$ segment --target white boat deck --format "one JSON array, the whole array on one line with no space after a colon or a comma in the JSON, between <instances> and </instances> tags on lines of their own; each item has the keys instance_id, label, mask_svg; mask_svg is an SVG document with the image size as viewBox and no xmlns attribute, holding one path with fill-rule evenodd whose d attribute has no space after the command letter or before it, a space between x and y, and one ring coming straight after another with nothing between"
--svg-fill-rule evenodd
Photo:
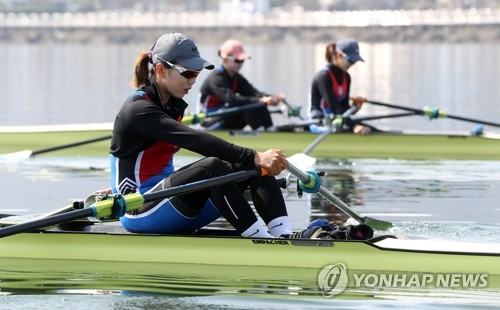
<instances>
[{"instance_id":1,"label":"white boat deck","mask_svg":"<svg viewBox=\"0 0 500 310\"><path fill-rule=\"evenodd\" d=\"M422 239L415 240L405 239L386 238L375 243L378 246L386 249L424 251L442 252L465 253L483 253L500 255L500 244L488 243L477 243L446 240Z\"/></svg>"}]
</instances>

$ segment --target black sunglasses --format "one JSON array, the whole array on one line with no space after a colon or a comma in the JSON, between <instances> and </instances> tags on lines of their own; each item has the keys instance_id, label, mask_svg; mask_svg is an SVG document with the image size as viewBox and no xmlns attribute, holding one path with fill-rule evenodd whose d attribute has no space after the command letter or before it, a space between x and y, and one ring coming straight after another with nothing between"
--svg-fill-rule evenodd
<instances>
[{"instance_id":1,"label":"black sunglasses","mask_svg":"<svg viewBox=\"0 0 500 310\"><path fill-rule=\"evenodd\" d=\"M245 62L245 59L241 60L236 59L234 56L228 55L226 58L231 60L238 64L241 64Z\"/></svg>"},{"instance_id":2,"label":"black sunglasses","mask_svg":"<svg viewBox=\"0 0 500 310\"><path fill-rule=\"evenodd\" d=\"M166 60L167 65L177 70L180 74L182 76L187 79L191 79L196 77L199 75L200 71L196 71L187 69L183 67L178 66L167 61Z\"/></svg>"},{"instance_id":3,"label":"black sunglasses","mask_svg":"<svg viewBox=\"0 0 500 310\"><path fill-rule=\"evenodd\" d=\"M351 65L355 63L355 61L351 61L353 60L348 56L350 55L348 55L341 50L337 48L336 50L348 61Z\"/></svg>"}]
</instances>

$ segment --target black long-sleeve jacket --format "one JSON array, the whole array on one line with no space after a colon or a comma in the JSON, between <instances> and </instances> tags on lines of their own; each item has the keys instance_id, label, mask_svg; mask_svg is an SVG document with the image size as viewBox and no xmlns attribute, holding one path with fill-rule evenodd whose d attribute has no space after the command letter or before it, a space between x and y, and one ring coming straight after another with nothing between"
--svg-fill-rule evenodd
<instances>
[{"instance_id":1,"label":"black long-sleeve jacket","mask_svg":"<svg viewBox=\"0 0 500 310\"><path fill-rule=\"evenodd\" d=\"M239 146L204 132L198 131L180 123L188 103L181 99L173 98L163 105L155 81L150 81L147 85L128 97L115 119L110 151L112 158L111 168L112 172L112 186L121 187L126 183L129 189L149 188L173 172L172 157L181 147L208 157L216 157L232 163L242 163L249 166L254 164L255 150Z\"/></svg>"}]
</instances>

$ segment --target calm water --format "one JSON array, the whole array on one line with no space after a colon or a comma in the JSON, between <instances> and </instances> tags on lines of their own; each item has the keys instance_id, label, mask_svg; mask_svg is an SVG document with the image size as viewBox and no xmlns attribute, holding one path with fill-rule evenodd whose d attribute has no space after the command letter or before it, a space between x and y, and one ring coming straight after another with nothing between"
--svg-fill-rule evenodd
<instances>
[{"instance_id":1,"label":"calm water","mask_svg":"<svg viewBox=\"0 0 500 310\"><path fill-rule=\"evenodd\" d=\"M500 225L499 212L500 162L494 161L418 161L361 159L353 161L332 159L320 161L316 168L327 172L324 184L361 214L392 222L396 225L388 233L410 237L498 243ZM3 296L0 289L0 309L16 309L20 304L25 309L39 309L40 303L51 309L86 309L90 306L96 309L143 309L147 308L190 307L202 309L253 309L257 308L276 309L326 309L332 307L381 309L406 306L428 309L457 308L487 308L500 302L500 291L425 291L413 290L404 292L392 291L362 291L352 292L342 298L326 299L293 299L276 296L270 298L262 291L246 292L243 297L232 292L202 297L124 294L117 291L87 290L61 290L46 294L42 286L36 290L16 291L17 295ZM82 198L95 189L105 187L108 183L107 162L106 158L62 158L41 157L19 163L0 163L0 186L8 190L9 195L2 195L0 213L25 214L49 211L69 203L75 199ZM294 229L301 229L314 219L325 218L344 221L345 217L327 202L315 195L300 197L284 192ZM185 165L193 158L179 158L176 165ZM228 226L224 221L219 221L216 226ZM178 279L176 283L183 283L184 279ZM175 279L165 279L167 284ZM55 283L56 279L51 277L51 282ZM157 278L156 283L163 283Z\"/></svg>"},{"instance_id":2,"label":"calm water","mask_svg":"<svg viewBox=\"0 0 500 310\"><path fill-rule=\"evenodd\" d=\"M500 183L500 161L449 161L443 160L423 161L363 159L353 160L338 160L332 159L319 161L314 169L327 172L323 182L325 186L361 214L397 223L391 233L423 237L432 237L473 241L500 242L500 236L495 232L500 224L500 208L498 204ZM15 214L43 213L68 204L78 199L82 199L95 190L108 187L109 183L108 162L106 158L66 158L37 157L23 162L0 162L0 187L8 189L9 194L1 197L0 213ZM328 202L316 195L305 195L300 199L294 191L290 192L284 191L294 229L303 229L310 221L320 218L326 218L337 221L346 221L346 217ZM177 158L176 166L180 167L194 160L195 158ZM223 222L218 225L228 225Z\"/></svg>"},{"instance_id":3,"label":"calm water","mask_svg":"<svg viewBox=\"0 0 500 310\"><path fill-rule=\"evenodd\" d=\"M150 42L141 42L135 45L100 45L96 46L76 45L0 45L0 125L19 125L106 122L111 122L124 99L132 90L129 85L132 75L132 68L138 52L150 48ZM361 43L360 50L366 62L356 64L350 71L353 77L352 95L363 96L373 100L420 108L427 106L439 107L450 114L497 122L500 108L497 102L500 97L500 66L496 65L500 49L500 44L367 44ZM247 45L246 49L254 57L244 65L243 72L255 86L262 90L272 93L285 92L291 105L303 105L303 116L307 102L309 85L313 76L324 64L324 43L297 45L280 44L274 45ZM475 124L452 120L429 121L419 116L379 121L373 123L384 128L423 130L471 130ZM199 45L202 55L218 65L217 45ZM191 92L185 97L193 111L199 87L208 73L204 70ZM359 113L368 115L392 113L398 111L367 105ZM286 122L286 118L275 116L276 123Z\"/></svg>"},{"instance_id":4,"label":"calm water","mask_svg":"<svg viewBox=\"0 0 500 310\"><path fill-rule=\"evenodd\" d=\"M361 159L353 161L332 159L319 162L317 169L326 171L325 185L361 214L393 222L395 226L390 233L411 237L447 239L499 243L500 161L418 161ZM139 51L150 46L149 42L130 46L33 45L0 45L0 125L18 125L111 122L122 101L132 91L128 85L134 60ZM500 67L495 64L500 51L500 45L451 44L361 44L361 53L367 62L352 67L353 95L361 95L375 100L421 108L426 105L437 106L452 114L498 122L500 110L497 100L500 96ZM22 295L3 296L0 290L0 309L40 309L129 309L183 307L206 309L218 308L231 309L264 308L376 308L417 306L424 309L487 308L500 301L499 292L411 293L382 293L367 300L363 291L354 296L355 300L301 300L276 298L270 299L256 294L249 297L237 296L185 297L151 296L123 296L110 292L64 291L54 295L33 295L28 292ZM3 194L0 200L0 213L25 214L49 211L82 198L94 190L108 187L107 159L103 158L62 158L41 157L18 163L0 162L0 185ZM257 87L267 91L286 93L291 104L305 106L310 79L323 64L324 44L292 46L280 44L275 46L246 46L253 59L245 65L243 72ZM306 196L301 199L285 193L293 226L297 229L303 228L310 221L318 218L345 219L339 212L317 196ZM429 121L421 117L415 116L410 118L373 123L384 128L419 130L470 130L474 124L450 120ZM200 46L202 54L215 63L217 46ZM365 105L362 114L390 113L395 111ZM193 103L198 89L205 76L205 71L186 100ZM181 157L176 164L180 166L193 159ZM277 118L276 122L286 122L285 118Z\"/></svg>"}]
</instances>

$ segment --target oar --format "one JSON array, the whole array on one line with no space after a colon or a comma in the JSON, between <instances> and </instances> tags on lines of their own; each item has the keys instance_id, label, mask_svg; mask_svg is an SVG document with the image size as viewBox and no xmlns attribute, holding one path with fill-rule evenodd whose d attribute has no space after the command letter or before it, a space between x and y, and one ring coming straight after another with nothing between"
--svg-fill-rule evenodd
<instances>
[{"instance_id":1,"label":"oar","mask_svg":"<svg viewBox=\"0 0 500 310\"><path fill-rule=\"evenodd\" d=\"M300 115L300 111L301 107L300 106L294 107L290 104L284 99L282 101L288 108L288 114L289 118L291 116L299 117L302 121L303 120L305 119Z\"/></svg>"},{"instance_id":2,"label":"oar","mask_svg":"<svg viewBox=\"0 0 500 310\"><path fill-rule=\"evenodd\" d=\"M326 137L332 133L334 133L341 124L345 118L347 118L358 110L357 106L353 105L345 112L341 116L334 119L328 129L328 130L323 133L319 136L300 153L296 153L288 158L288 161L301 167L301 168L305 168L310 167L314 165L317 159L314 157L308 155L313 149L323 141Z\"/></svg>"},{"instance_id":3,"label":"oar","mask_svg":"<svg viewBox=\"0 0 500 310\"><path fill-rule=\"evenodd\" d=\"M275 126L278 132L279 131L292 131L297 128L307 128L311 125L316 124L316 125L320 124L321 120L315 119L311 119L309 120L304 120L293 122L287 124L283 124Z\"/></svg>"},{"instance_id":4,"label":"oar","mask_svg":"<svg viewBox=\"0 0 500 310\"><path fill-rule=\"evenodd\" d=\"M355 117L349 117L352 121L356 123L366 121L384 119L391 118L395 118L409 116L418 115L413 112L407 112L405 113L398 113L382 115L363 116ZM276 126L277 131L290 131L296 128L305 127L315 124L317 124L321 121L317 119L312 119L310 120L305 120L288 124L285 124Z\"/></svg>"},{"instance_id":5,"label":"oar","mask_svg":"<svg viewBox=\"0 0 500 310\"><path fill-rule=\"evenodd\" d=\"M111 135L103 136L86 140L81 141L62 145L35 150L25 150L7 154L0 155L0 158L5 159L15 159L17 160L26 159L33 156L54 151L60 150L83 145L97 142L105 140L111 139Z\"/></svg>"},{"instance_id":6,"label":"oar","mask_svg":"<svg viewBox=\"0 0 500 310\"><path fill-rule=\"evenodd\" d=\"M320 194L331 202L347 215L360 223L365 223L378 230L385 230L393 226L392 223L368 217L363 217L358 214L349 208L350 207L337 197L322 185L321 184L321 180L317 174L304 172L289 162L287 168L288 171L294 175L300 180L299 184L303 190L310 193L319 192Z\"/></svg>"},{"instance_id":7,"label":"oar","mask_svg":"<svg viewBox=\"0 0 500 310\"><path fill-rule=\"evenodd\" d=\"M336 132L338 128L342 126L344 119L348 118L359 109L356 105L353 105L340 116L342 117L338 117L333 120L327 131L326 131L319 136L301 153L306 154L310 153L320 142L321 142L329 135Z\"/></svg>"},{"instance_id":8,"label":"oar","mask_svg":"<svg viewBox=\"0 0 500 310\"><path fill-rule=\"evenodd\" d=\"M409 112L405 113L398 113L382 115L366 116L355 117L351 117L351 120L354 122L360 122L365 121L382 119L393 118L409 116L417 115L416 113L412 112Z\"/></svg>"},{"instance_id":9,"label":"oar","mask_svg":"<svg viewBox=\"0 0 500 310\"><path fill-rule=\"evenodd\" d=\"M500 124L487 121L464 117L452 115L445 113L445 112L435 108L425 107L423 109L419 109L403 106L386 103L370 100L365 101L367 102L376 105L399 109L413 112L420 115L424 115L433 118L446 118L458 120L486 125L500 127Z\"/></svg>"},{"instance_id":10,"label":"oar","mask_svg":"<svg viewBox=\"0 0 500 310\"><path fill-rule=\"evenodd\" d=\"M196 124L203 122L207 118L230 114L239 113L249 110L261 108L267 106L265 103L255 103L251 104L235 107L217 110L218 111L207 113L202 113L191 115L187 115L183 117L182 123L187 125Z\"/></svg>"},{"instance_id":11,"label":"oar","mask_svg":"<svg viewBox=\"0 0 500 310\"><path fill-rule=\"evenodd\" d=\"M20 160L29 158L36 155L83 145L97 142L105 140L111 139L112 135L107 135L105 136L99 137L81 141L37 150L26 150L5 154L0 155L0 159L16 160ZM206 119L205 118L241 112L248 110L260 108L267 105L264 103L256 103L238 107L230 108L206 114L200 113L202 114L191 115L185 116L182 121L182 123L187 125L202 122Z\"/></svg>"},{"instance_id":12,"label":"oar","mask_svg":"<svg viewBox=\"0 0 500 310\"><path fill-rule=\"evenodd\" d=\"M256 170L245 170L214 178L199 181L182 185L151 193L140 194L136 193L97 202L88 208L72 211L42 219L15 225L0 229L0 238L34 230L64 223L89 217L101 218L108 217L119 217L124 215L126 211L136 210L140 208L147 202L158 200L173 196L190 193L207 189L219 185L242 181L252 177L257 176L260 172Z\"/></svg>"},{"instance_id":13,"label":"oar","mask_svg":"<svg viewBox=\"0 0 500 310\"><path fill-rule=\"evenodd\" d=\"M100 200L106 196L102 194L92 194L87 197L85 201L76 201L71 204L49 212L38 215L34 215L22 216L14 215L0 214L0 227L15 225L25 222L29 220L31 221L38 220L51 217L60 214L84 208L85 206L89 206Z\"/></svg>"}]
</instances>

